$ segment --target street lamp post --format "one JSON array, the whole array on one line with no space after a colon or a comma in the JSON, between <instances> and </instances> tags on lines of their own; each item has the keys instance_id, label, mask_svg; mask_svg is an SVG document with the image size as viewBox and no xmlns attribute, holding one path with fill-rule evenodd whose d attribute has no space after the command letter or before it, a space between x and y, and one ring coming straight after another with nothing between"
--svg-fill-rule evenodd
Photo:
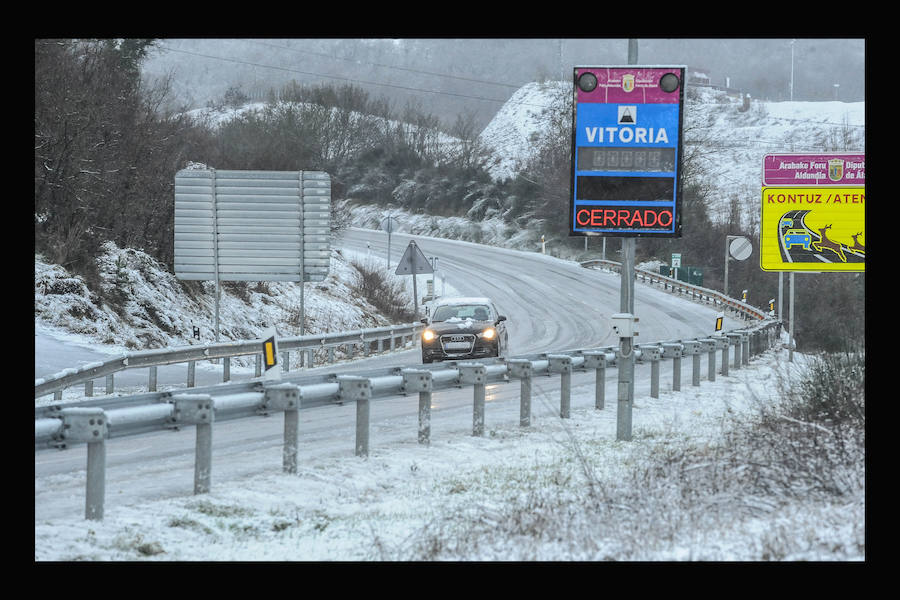
<instances>
[{"instance_id":1,"label":"street lamp post","mask_svg":"<svg viewBox=\"0 0 900 600\"><path fill-rule=\"evenodd\" d=\"M793 101L794 81L794 45L797 40L793 38L790 43L791 47L791 65L790 88L790 100Z\"/></svg>"}]
</instances>

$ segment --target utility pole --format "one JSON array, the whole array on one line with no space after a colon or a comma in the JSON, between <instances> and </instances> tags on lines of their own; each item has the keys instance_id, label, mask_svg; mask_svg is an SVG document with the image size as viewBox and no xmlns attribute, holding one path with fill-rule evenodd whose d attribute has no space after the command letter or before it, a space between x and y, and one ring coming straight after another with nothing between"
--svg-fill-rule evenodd
<instances>
[{"instance_id":1,"label":"utility pole","mask_svg":"<svg viewBox=\"0 0 900 600\"><path fill-rule=\"evenodd\" d=\"M620 352L617 360L618 370L617 417L617 440L629 442L632 438L632 415L634 391L634 341L630 334L626 337L620 337ZM622 255L620 293L620 312L629 314L634 318L634 287L635 237L622 237ZM628 39L628 65L638 64L638 44L636 39Z\"/></svg>"}]
</instances>

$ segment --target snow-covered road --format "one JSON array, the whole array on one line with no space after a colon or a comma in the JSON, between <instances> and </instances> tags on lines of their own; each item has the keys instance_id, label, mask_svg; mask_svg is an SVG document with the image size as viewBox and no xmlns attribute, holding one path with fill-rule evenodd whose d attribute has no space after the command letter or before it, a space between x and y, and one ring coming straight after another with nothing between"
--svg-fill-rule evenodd
<instances>
[{"instance_id":1,"label":"snow-covered road","mask_svg":"<svg viewBox=\"0 0 900 600\"><path fill-rule=\"evenodd\" d=\"M490 295L510 321L511 355L617 344L607 318L619 310L619 275L582 268L576 263L532 253L500 249L456 241L417 237L417 243L427 256L436 256L449 284L462 295ZM169 432L112 440L108 447L108 475L109 503L134 502L163 497L177 497L185 492L185 473L191 472L193 431L176 434ZM216 426L214 455L217 480L245 477L257 471L262 462L276 464L282 441L281 417L224 422ZM635 303L640 322L639 343L711 335L717 313L710 307L690 302L638 283ZM84 447L64 451L38 450L35 465L36 487L35 506L36 518L81 517L83 498ZM352 451L354 418L352 406L333 406L302 413L304 443L311 446L310 456L333 457ZM379 400L373 409L373 444L401 441L409 432L398 432L392 423L413 418L419 410L414 396ZM97 351L70 342L57 344L36 334L36 376L39 367L52 371L99 359ZM420 364L418 347L353 363L319 367L318 373ZM441 419L471 415L471 389L436 393L434 410L435 430L439 430ZM375 256L386 257L386 235L370 230L352 229L335 244L349 252L372 252ZM487 403L518 411L518 385L491 385ZM577 375L572 385L587 397L592 395L593 374ZM198 386L219 382L221 376L214 369L197 370ZM636 394L649 392L648 365L636 373ZM411 236L394 234L392 256L397 260ZM176 383L184 383L184 365L166 368ZM612 403L616 397L614 370L607 379L607 397ZM139 386L146 385L146 368L133 372ZM231 373L234 381L252 377L252 369ZM683 361L682 381L690 382L690 361ZM558 386L558 377L547 382L549 389ZM726 329L740 327L738 322L726 322ZM259 453L276 458L261 461ZM161 368L159 386L165 385ZM393 432L382 440L381 432ZM118 374L117 385L126 378Z\"/></svg>"}]
</instances>

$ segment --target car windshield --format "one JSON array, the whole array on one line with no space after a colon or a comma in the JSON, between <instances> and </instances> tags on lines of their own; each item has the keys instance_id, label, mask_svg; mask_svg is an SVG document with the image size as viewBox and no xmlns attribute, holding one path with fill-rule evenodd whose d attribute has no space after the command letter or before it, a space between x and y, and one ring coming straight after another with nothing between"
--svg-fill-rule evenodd
<instances>
[{"instance_id":1,"label":"car windshield","mask_svg":"<svg viewBox=\"0 0 900 600\"><path fill-rule=\"evenodd\" d=\"M481 305L445 305L437 308L434 313L431 321L445 321L453 319L469 319L485 321L489 319L490 312L487 306Z\"/></svg>"}]
</instances>

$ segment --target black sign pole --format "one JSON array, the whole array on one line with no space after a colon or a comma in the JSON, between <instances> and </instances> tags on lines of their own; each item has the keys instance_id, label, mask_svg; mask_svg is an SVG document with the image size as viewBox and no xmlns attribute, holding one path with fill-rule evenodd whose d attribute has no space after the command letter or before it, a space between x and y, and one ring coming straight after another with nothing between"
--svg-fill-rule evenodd
<instances>
[{"instance_id":1,"label":"black sign pole","mask_svg":"<svg viewBox=\"0 0 900 600\"><path fill-rule=\"evenodd\" d=\"M418 319L417 288L417 284L416 265L415 258L416 252L414 250L410 252L410 266L413 279L414 315L414 321ZM410 240L410 245L414 247L416 242Z\"/></svg>"}]
</instances>

